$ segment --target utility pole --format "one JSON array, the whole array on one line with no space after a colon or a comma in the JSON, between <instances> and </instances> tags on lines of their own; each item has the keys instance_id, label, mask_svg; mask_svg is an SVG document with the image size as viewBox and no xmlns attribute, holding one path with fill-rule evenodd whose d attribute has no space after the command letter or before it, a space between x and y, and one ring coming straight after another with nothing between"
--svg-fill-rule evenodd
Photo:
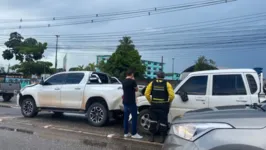
<instances>
[{"instance_id":1,"label":"utility pole","mask_svg":"<svg viewBox=\"0 0 266 150\"><path fill-rule=\"evenodd\" d=\"M55 70L57 70L57 59L58 45L58 41L59 35L56 35L56 49L55 62Z\"/></svg>"},{"instance_id":2,"label":"utility pole","mask_svg":"<svg viewBox=\"0 0 266 150\"><path fill-rule=\"evenodd\" d=\"M163 55L161 58L161 68L163 72Z\"/></svg>"},{"instance_id":3,"label":"utility pole","mask_svg":"<svg viewBox=\"0 0 266 150\"><path fill-rule=\"evenodd\" d=\"M174 80L174 59L176 58L172 58L172 80Z\"/></svg>"}]
</instances>

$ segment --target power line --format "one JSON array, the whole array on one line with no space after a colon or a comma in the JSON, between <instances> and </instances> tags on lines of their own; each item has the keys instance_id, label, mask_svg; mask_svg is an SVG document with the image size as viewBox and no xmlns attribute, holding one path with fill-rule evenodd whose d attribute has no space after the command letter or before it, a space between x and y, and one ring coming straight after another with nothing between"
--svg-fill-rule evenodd
<instances>
[{"instance_id":1,"label":"power line","mask_svg":"<svg viewBox=\"0 0 266 150\"><path fill-rule=\"evenodd\" d=\"M153 8L155 12L153 13L150 12L150 10L147 11L143 14L135 14L134 12L132 16L132 12L129 16L124 15L116 17L103 19L92 19L80 21L76 21L64 23L52 24L37 25L29 26L24 26L20 25L19 27L15 27L5 28L6 29L24 29L37 28L54 27L71 25L86 24L91 23L102 22L118 20L134 18L145 16L147 16L159 14L172 12L179 11L183 10L209 6L214 5L231 2L235 1L237 0L214 0L210 1L204 1L200 3L194 4L181 5L164 7L162 8ZM55 21L55 18L53 18L53 21ZM22 18L21 21L23 20Z\"/></svg>"}]
</instances>

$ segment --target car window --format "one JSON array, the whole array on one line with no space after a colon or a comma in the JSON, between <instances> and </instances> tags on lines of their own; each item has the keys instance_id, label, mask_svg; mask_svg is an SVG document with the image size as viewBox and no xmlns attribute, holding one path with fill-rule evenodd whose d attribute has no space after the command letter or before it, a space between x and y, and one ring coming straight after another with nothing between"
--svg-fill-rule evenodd
<instances>
[{"instance_id":1,"label":"car window","mask_svg":"<svg viewBox=\"0 0 266 150\"><path fill-rule=\"evenodd\" d=\"M83 78L84 77L84 73L69 73L67 76L65 84L79 84Z\"/></svg>"},{"instance_id":2,"label":"car window","mask_svg":"<svg viewBox=\"0 0 266 150\"><path fill-rule=\"evenodd\" d=\"M207 81L208 77L206 76L196 76L189 78L181 87L178 91L182 91L187 92L188 95L206 95L207 83Z\"/></svg>"},{"instance_id":3,"label":"car window","mask_svg":"<svg viewBox=\"0 0 266 150\"><path fill-rule=\"evenodd\" d=\"M44 85L57 85L64 84L66 76L66 74L59 74L52 76L52 77L45 81Z\"/></svg>"},{"instance_id":4,"label":"car window","mask_svg":"<svg viewBox=\"0 0 266 150\"><path fill-rule=\"evenodd\" d=\"M243 80L241 75L240 74L238 75L214 75L213 78L213 95L246 95L246 91Z\"/></svg>"},{"instance_id":5,"label":"car window","mask_svg":"<svg viewBox=\"0 0 266 150\"><path fill-rule=\"evenodd\" d=\"M254 94L257 90L258 89L257 84L253 76L249 74L246 75L250 89L251 94Z\"/></svg>"},{"instance_id":6,"label":"car window","mask_svg":"<svg viewBox=\"0 0 266 150\"><path fill-rule=\"evenodd\" d=\"M108 81L110 81L107 75L106 74L98 73L94 73L98 75L102 83L102 84L106 84L111 83Z\"/></svg>"}]
</instances>

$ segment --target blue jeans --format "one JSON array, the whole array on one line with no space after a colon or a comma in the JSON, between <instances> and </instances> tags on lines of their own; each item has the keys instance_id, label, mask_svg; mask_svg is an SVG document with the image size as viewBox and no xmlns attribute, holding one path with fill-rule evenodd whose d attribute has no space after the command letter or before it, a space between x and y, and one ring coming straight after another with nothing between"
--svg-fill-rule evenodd
<instances>
[{"instance_id":1,"label":"blue jeans","mask_svg":"<svg viewBox=\"0 0 266 150\"><path fill-rule=\"evenodd\" d=\"M131 134L134 135L137 133L137 108L136 104L132 104L128 105L124 104L124 134L128 134L128 121L130 113L132 116L132 129Z\"/></svg>"}]
</instances>

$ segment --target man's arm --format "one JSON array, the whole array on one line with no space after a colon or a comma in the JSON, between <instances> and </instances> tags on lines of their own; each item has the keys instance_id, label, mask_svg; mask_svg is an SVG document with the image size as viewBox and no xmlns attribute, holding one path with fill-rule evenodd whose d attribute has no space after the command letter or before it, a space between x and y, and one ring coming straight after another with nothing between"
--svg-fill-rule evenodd
<instances>
[{"instance_id":1,"label":"man's arm","mask_svg":"<svg viewBox=\"0 0 266 150\"><path fill-rule=\"evenodd\" d=\"M167 84L167 89L169 96L169 102L171 103L175 97L175 94L172 86L168 81Z\"/></svg>"},{"instance_id":2,"label":"man's arm","mask_svg":"<svg viewBox=\"0 0 266 150\"><path fill-rule=\"evenodd\" d=\"M133 86L136 92L138 91L138 87L136 81L134 79Z\"/></svg>"},{"instance_id":3,"label":"man's arm","mask_svg":"<svg viewBox=\"0 0 266 150\"><path fill-rule=\"evenodd\" d=\"M148 101L151 102L151 96L150 98L152 87L152 82L150 82L146 88L145 92L145 96Z\"/></svg>"}]
</instances>

